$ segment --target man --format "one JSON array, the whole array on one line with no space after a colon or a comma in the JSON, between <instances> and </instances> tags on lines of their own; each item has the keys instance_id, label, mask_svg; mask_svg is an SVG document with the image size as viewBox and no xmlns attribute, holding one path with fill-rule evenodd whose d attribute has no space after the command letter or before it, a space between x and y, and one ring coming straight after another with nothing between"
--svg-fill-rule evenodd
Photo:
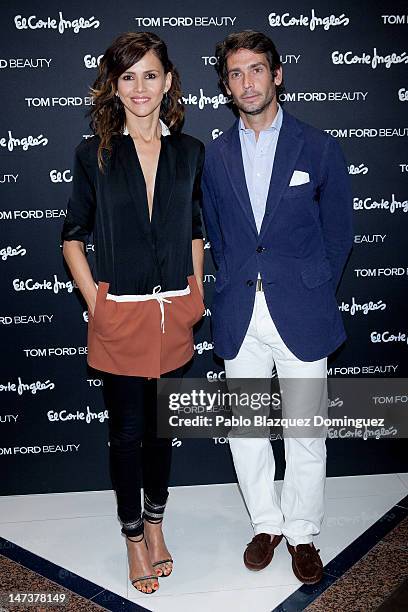
<instances>
[{"instance_id":1,"label":"man","mask_svg":"<svg viewBox=\"0 0 408 612\"><path fill-rule=\"evenodd\" d=\"M340 147L331 136L299 121L281 108L277 101L282 83L282 69L279 55L272 41L261 32L245 31L229 35L216 49L220 84L231 98L240 116L233 126L208 146L203 179L204 217L217 271L212 317L215 352L224 359L227 379L244 378L270 378L275 364L279 379L315 379L321 381L323 392L316 395L315 413L327 407L326 379L328 357L346 338L335 297L335 291L352 244L352 201L347 169ZM269 438L230 437L230 446L238 479L251 519L255 535L244 554L244 564L251 570L261 570L270 563L275 548L285 536L295 576L304 583L313 584L321 579L323 570L321 560L312 540L319 531L323 516L326 455L325 441L323 437L285 437L286 469L280 504L274 488L274 457ZM298 392L298 406L286 406L289 413L301 408Z\"/></svg>"}]
</instances>

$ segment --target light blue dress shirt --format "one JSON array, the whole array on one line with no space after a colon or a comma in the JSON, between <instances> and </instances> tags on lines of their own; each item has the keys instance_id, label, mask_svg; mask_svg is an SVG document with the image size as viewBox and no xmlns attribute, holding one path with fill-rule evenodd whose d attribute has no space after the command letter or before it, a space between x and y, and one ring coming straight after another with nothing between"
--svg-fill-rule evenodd
<instances>
[{"instance_id":1,"label":"light blue dress shirt","mask_svg":"<svg viewBox=\"0 0 408 612\"><path fill-rule=\"evenodd\" d=\"M275 155L278 138L282 123L283 117L283 113L279 104L278 111L273 122L269 128L262 130L259 134L258 140L256 141L254 130L246 128L242 120L239 121L239 133L245 177L251 204L258 232L259 233L264 215Z\"/></svg>"}]
</instances>

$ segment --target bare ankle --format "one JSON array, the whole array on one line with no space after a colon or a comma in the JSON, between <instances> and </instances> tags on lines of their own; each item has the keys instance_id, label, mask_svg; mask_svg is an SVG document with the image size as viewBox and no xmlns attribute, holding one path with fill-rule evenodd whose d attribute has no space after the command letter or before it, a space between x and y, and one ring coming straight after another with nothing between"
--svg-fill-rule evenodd
<instances>
[{"instance_id":1,"label":"bare ankle","mask_svg":"<svg viewBox=\"0 0 408 612\"><path fill-rule=\"evenodd\" d=\"M136 536L130 536L125 534L126 540L128 542L135 543L139 543L143 542L144 538L144 533L141 534Z\"/></svg>"}]
</instances>

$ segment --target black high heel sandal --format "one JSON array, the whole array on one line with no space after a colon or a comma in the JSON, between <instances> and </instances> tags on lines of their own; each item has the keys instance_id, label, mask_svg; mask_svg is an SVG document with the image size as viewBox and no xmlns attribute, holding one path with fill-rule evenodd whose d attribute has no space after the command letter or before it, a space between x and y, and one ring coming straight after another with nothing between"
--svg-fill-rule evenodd
<instances>
[{"instance_id":1,"label":"black high heel sandal","mask_svg":"<svg viewBox=\"0 0 408 612\"><path fill-rule=\"evenodd\" d=\"M145 521L151 524L161 524L163 520L164 510L166 504L158 505L160 504L155 504L144 494L144 508L143 517ZM165 574L163 570L160 576L156 574L157 578L162 578L170 576L173 570L173 566L174 562L171 557L166 559L160 560L152 563L152 567L155 568L162 564L168 563L172 563L171 569L169 573ZM147 547L147 541L146 544Z\"/></svg>"},{"instance_id":2,"label":"black high heel sandal","mask_svg":"<svg viewBox=\"0 0 408 612\"><path fill-rule=\"evenodd\" d=\"M152 563L152 567L154 568L159 565L162 564L168 563L172 563L172 567L169 573L165 574L163 573L160 575L155 574L157 578L162 578L170 576L173 570L173 563L174 563L172 558L168 558L170 559L166 559L162 560Z\"/></svg>"},{"instance_id":3,"label":"black high heel sandal","mask_svg":"<svg viewBox=\"0 0 408 612\"><path fill-rule=\"evenodd\" d=\"M159 586L157 588L153 588L153 584L151 587L146 587L152 589L150 592L139 589L136 585L136 583L146 580L154 580L158 582L158 578L157 573L153 575L147 575L138 577L132 580L130 580L132 585L140 592L146 594L153 594L158 590ZM126 539L133 543L138 542L142 542L144 539L144 535L142 532L140 539L132 539L132 537L125 534ZM154 564L151 565L154 567ZM146 547L147 549L147 542Z\"/></svg>"}]
</instances>

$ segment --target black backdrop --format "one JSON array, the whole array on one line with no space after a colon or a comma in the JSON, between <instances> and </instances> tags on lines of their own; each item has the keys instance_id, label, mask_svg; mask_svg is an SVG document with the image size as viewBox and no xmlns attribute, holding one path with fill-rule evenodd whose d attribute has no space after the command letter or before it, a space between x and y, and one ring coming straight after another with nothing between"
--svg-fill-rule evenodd
<instances>
[{"instance_id":1,"label":"black backdrop","mask_svg":"<svg viewBox=\"0 0 408 612\"><path fill-rule=\"evenodd\" d=\"M185 131L207 142L229 127L234 118L217 89L213 55L215 43L231 32L248 28L259 29L271 36L282 55L286 92L282 101L290 112L339 138L347 159L354 189L355 244L337 296L350 339L329 362L329 375L338 377L407 376L407 326L405 301L408 271L406 246L408 200L407 107L408 96L407 51L408 14L406 2L337 1L329 7L323 0L297 1L206 2L203 6L189 1L109 2L105 0L41 2L21 0L1 6L0 71L3 91L0 124L0 295L1 365L0 388L0 494L98 489L110 488L107 466L107 427L98 375L86 367L86 310L69 279L61 257L60 232L70 188L74 146L90 132L85 114L89 109L88 89L95 77L98 58L119 32L149 30L158 33L168 44L170 55L181 74L186 107ZM226 440L174 440L173 484L230 482L235 479ZM328 441L328 475L406 471L402 449L405 441ZM196 333L196 353L190 376L222 377L222 363L213 359L210 324L214 271L206 242L206 316ZM276 451L282 458L282 444L277 441ZM88 251L92 262L93 244Z\"/></svg>"}]
</instances>

